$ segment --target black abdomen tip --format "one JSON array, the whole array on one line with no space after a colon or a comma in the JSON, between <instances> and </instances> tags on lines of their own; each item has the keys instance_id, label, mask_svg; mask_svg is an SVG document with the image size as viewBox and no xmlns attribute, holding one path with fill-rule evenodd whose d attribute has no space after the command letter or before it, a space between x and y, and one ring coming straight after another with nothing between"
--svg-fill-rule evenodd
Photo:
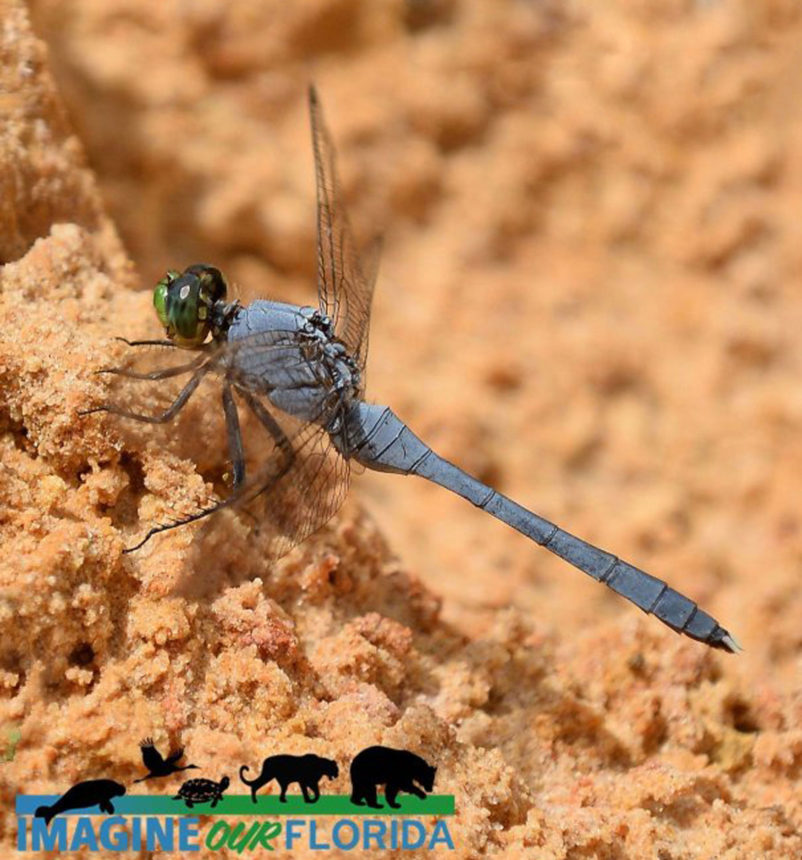
<instances>
[{"instance_id":1,"label":"black abdomen tip","mask_svg":"<svg viewBox=\"0 0 802 860\"><path fill-rule=\"evenodd\" d=\"M743 648L735 637L723 628L717 627L712 636L706 642L711 646L735 654L742 652Z\"/></svg>"}]
</instances>

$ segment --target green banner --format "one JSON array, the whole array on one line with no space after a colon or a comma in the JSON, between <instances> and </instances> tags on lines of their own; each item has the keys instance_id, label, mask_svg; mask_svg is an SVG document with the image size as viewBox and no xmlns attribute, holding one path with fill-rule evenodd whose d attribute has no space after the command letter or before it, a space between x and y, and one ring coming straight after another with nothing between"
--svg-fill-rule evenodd
<instances>
[{"instance_id":1,"label":"green banner","mask_svg":"<svg viewBox=\"0 0 802 860\"><path fill-rule=\"evenodd\" d=\"M302 816L338 816L342 817L365 816L454 816L455 803L453 795L429 795L424 800L411 795L402 795L397 798L398 809L389 808L384 797L379 794L380 809L352 804L348 795L321 795L316 803L306 803L301 795L289 795L284 803L275 795L258 795L256 803L247 795L224 796L213 809L211 803L194 804L190 809L183 800L164 795L128 795L112 799L116 815L185 815ZM57 796L18 796L17 815L32 814L39 804L56 802ZM66 815L87 815L98 814L97 807L66 811Z\"/></svg>"}]
</instances>

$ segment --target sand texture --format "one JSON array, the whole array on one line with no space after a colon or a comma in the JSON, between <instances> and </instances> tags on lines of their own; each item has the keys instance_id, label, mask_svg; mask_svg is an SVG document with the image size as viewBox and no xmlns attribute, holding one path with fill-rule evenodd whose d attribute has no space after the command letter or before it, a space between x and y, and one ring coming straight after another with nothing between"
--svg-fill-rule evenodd
<instances>
[{"instance_id":1,"label":"sand texture","mask_svg":"<svg viewBox=\"0 0 802 860\"><path fill-rule=\"evenodd\" d=\"M348 760L371 743L407 747L438 766L436 792L456 795L455 850L437 856L686 860L802 857L802 504L798 490L802 468L802 105L802 12L794 0L614 0L605 3L508 0L249 0L161 3L154 0L5 0L0 3L0 797L0 854L13 856L15 793L57 793L79 780L105 776L127 784L142 774L138 741L151 736L161 749L179 746L211 776L234 772L275 752L314 753L340 761L340 777L323 790L348 793ZM117 381L94 372L127 361L123 337L159 337L149 290L165 270L203 260L221 267L246 301L258 294L301 304L315 303L314 183L305 92L315 80L339 152L344 198L361 242L383 233L384 251L374 307L368 379L370 400L389 404L437 451L529 507L660 577L696 600L739 638L746 651L736 658L683 639L462 500L417 479L375 474L357 477L345 507L324 529L276 563L261 532L237 510L154 539L136 554L122 554L152 523L190 509L226 486L228 466L218 386L206 383L174 423L157 428L79 411L113 399L145 412L164 407L176 386ZM131 791L175 791L179 776ZM258 457L259 435L246 425L246 441Z\"/></svg>"}]
</instances>

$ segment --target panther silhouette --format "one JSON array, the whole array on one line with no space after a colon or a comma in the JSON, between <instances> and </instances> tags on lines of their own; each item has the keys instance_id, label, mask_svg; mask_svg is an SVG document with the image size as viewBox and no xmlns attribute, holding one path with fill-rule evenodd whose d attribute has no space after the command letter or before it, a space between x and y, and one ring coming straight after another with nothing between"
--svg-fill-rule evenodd
<instances>
[{"instance_id":1,"label":"panther silhouette","mask_svg":"<svg viewBox=\"0 0 802 860\"><path fill-rule=\"evenodd\" d=\"M281 788L280 801L286 803L286 790L291 783L299 783L305 803L316 803L320 796L319 783L324 775L331 781L339 776L339 768L335 761L311 754L301 756L287 755L277 755L265 758L259 776L252 780L247 779L244 774L250 769L244 765L240 768L240 779L251 788L252 801L256 803L256 794L259 789L275 778Z\"/></svg>"}]
</instances>

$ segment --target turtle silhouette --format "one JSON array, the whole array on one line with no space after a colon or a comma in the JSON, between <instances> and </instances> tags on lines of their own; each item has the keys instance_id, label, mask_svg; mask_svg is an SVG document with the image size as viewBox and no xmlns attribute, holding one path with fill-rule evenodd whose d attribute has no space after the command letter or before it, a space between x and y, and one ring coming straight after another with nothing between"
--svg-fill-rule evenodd
<instances>
[{"instance_id":1,"label":"turtle silhouette","mask_svg":"<svg viewBox=\"0 0 802 860\"><path fill-rule=\"evenodd\" d=\"M251 788L252 802L257 803L256 794L259 789L273 779L277 781L281 790L279 801L286 802L286 790L291 783L299 783L305 803L316 803L320 796L319 783L324 775L331 781L339 776L338 764L334 761L312 754L297 756L285 754L268 757L263 762L260 774L252 780L246 778L244 773L250 769L244 764L240 769L240 779Z\"/></svg>"},{"instance_id":2,"label":"turtle silhouette","mask_svg":"<svg viewBox=\"0 0 802 860\"><path fill-rule=\"evenodd\" d=\"M432 766L421 757L409 751L380 746L372 746L361 751L353 760L350 767L352 787L351 802L356 805L367 805L372 808L382 808L377 797L377 789L380 784L385 786L385 798L390 807L399 808L396 798L400 791L411 793L422 799L426 799L427 793L432 791L437 768Z\"/></svg>"},{"instance_id":3,"label":"turtle silhouette","mask_svg":"<svg viewBox=\"0 0 802 860\"><path fill-rule=\"evenodd\" d=\"M167 776L177 772L189 769L197 769L197 765L191 764L179 767L176 763L185 755L183 747L171 752L166 758L161 755L156 748L151 738L145 738L140 744L143 762L149 773L145 776L133 781L136 783L150 779Z\"/></svg>"},{"instance_id":4,"label":"turtle silhouette","mask_svg":"<svg viewBox=\"0 0 802 860\"><path fill-rule=\"evenodd\" d=\"M126 794L126 787L115 781L107 779L96 779L79 782L70 788L53 804L49 806L43 805L38 807L35 812L35 817L44 818L47 825L57 815L68 810L89 808L98 805L102 811L108 814L114 814L114 807L110 799Z\"/></svg>"},{"instance_id":5,"label":"turtle silhouette","mask_svg":"<svg viewBox=\"0 0 802 860\"><path fill-rule=\"evenodd\" d=\"M191 779L184 782L179 789L178 794L172 799L184 801L188 808L192 808L194 804L211 803L213 809L222 798L223 792L228 788L230 781L226 775L218 782L204 778Z\"/></svg>"}]
</instances>

